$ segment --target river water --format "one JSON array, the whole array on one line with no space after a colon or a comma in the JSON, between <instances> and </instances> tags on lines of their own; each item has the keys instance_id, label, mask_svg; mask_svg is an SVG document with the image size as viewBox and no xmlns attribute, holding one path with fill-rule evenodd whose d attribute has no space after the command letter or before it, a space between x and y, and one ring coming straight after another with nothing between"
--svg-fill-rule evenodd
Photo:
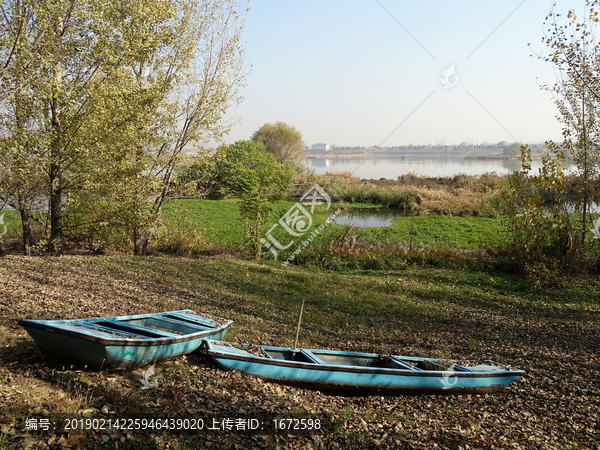
<instances>
[{"instance_id":1,"label":"river water","mask_svg":"<svg viewBox=\"0 0 600 450\"><path fill-rule=\"evenodd\" d=\"M392 225L396 217L402 217L410 215L410 210L407 210L395 208L378 208L376 209L351 209L337 215L333 221L333 223L340 225L352 225L361 228L370 228L387 227Z\"/></svg>"},{"instance_id":2,"label":"river water","mask_svg":"<svg viewBox=\"0 0 600 450\"><path fill-rule=\"evenodd\" d=\"M480 175L485 173L494 172L501 174L511 173L521 169L521 162L517 159L506 160L502 159L469 159L449 156L435 157L402 156L384 157L362 157L326 158L306 158L305 166L316 174L324 174L328 172L340 173L349 172L362 179L378 179L382 178L395 179L400 175L413 172L421 176L435 177L452 176L461 174L472 175ZM532 165L532 171L536 173L541 164L540 160L533 160Z\"/></svg>"},{"instance_id":3,"label":"river water","mask_svg":"<svg viewBox=\"0 0 600 450\"><path fill-rule=\"evenodd\" d=\"M316 174L349 172L362 179L396 179L401 175L411 172L421 176L434 177L451 177L462 174L469 175L478 175L494 172L501 174L506 174L521 170L521 162L517 159L470 159L447 156L436 157L400 156L387 157L375 156L368 158L364 157L324 158L306 158L305 166ZM337 216L335 220L337 224L368 228L390 226L396 217L406 215L407 211L382 208L374 210L351 210ZM537 174L538 170L542 165L540 160L535 160L531 163L532 169L530 173ZM595 213L600 212L600 205L593 203L590 210ZM573 169L572 164L565 164L563 168L567 172Z\"/></svg>"}]
</instances>

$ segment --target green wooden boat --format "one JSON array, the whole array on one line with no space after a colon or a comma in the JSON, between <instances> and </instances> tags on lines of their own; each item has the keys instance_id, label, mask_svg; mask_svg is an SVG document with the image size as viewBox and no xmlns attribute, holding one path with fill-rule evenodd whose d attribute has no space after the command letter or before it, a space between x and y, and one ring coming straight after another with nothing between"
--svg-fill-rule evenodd
<instances>
[{"instance_id":1,"label":"green wooden boat","mask_svg":"<svg viewBox=\"0 0 600 450\"><path fill-rule=\"evenodd\" d=\"M111 370L128 370L189 353L197 349L205 338L222 339L233 322L207 315L198 315L189 310L176 311L141 315L67 320L35 320L23 319L18 322L30 335L41 349L53 355L93 367Z\"/></svg>"}]
</instances>

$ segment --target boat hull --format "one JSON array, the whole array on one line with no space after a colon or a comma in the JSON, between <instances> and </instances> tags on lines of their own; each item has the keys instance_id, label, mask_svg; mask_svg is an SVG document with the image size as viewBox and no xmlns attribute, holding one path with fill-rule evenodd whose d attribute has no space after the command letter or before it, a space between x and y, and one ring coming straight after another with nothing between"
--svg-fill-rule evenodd
<instances>
[{"instance_id":1,"label":"boat hull","mask_svg":"<svg viewBox=\"0 0 600 450\"><path fill-rule=\"evenodd\" d=\"M114 322L118 327L122 321L126 326L137 321L152 319L165 320L160 314L74 320L48 321L22 320L18 323L29 333L40 349L52 355L91 367L112 370L129 370L190 353L196 350L205 338L222 339L233 322L229 321L222 325L217 325L202 316L189 315L189 321L181 320L183 325L173 324L175 314L190 314L185 310L162 314L170 314L169 325L175 328L195 331L187 334L177 334L150 328L141 339L120 337L113 335L102 327L94 327L98 322L108 326ZM136 331L145 331L144 327L136 326ZM114 333L121 333L122 329L115 329ZM152 336L160 332L161 336Z\"/></svg>"},{"instance_id":2,"label":"boat hull","mask_svg":"<svg viewBox=\"0 0 600 450\"><path fill-rule=\"evenodd\" d=\"M292 361L282 361L258 357L230 350L219 343L207 342L207 352L220 367L231 370L238 370L256 376L289 385L322 390L337 390L372 393L405 394L479 394L496 392L522 376L526 372L515 370L497 370L488 372L454 372L450 374L443 371L415 371L399 369L379 368L355 366L341 366ZM380 355L347 352L346 355L374 358ZM308 350L316 355L337 354L342 353L317 350ZM267 351L275 347L262 347Z\"/></svg>"}]
</instances>

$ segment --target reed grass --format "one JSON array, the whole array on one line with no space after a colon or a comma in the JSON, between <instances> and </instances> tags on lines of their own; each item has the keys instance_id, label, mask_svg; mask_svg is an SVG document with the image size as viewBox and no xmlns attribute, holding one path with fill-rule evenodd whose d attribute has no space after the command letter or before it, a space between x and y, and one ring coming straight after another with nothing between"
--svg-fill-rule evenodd
<instances>
[{"instance_id":1,"label":"reed grass","mask_svg":"<svg viewBox=\"0 0 600 450\"><path fill-rule=\"evenodd\" d=\"M361 203L381 207L410 209L419 215L436 214L487 216L504 215L506 211L501 196L509 186L509 176L489 173L478 176L459 175L454 177L422 177L414 173L410 173L399 176L397 180L361 180L347 172L340 174L329 173L325 175L301 174L295 178L293 187L290 193L294 197L298 197L315 183L320 185L330 196L333 202L354 204Z\"/></svg>"}]
</instances>

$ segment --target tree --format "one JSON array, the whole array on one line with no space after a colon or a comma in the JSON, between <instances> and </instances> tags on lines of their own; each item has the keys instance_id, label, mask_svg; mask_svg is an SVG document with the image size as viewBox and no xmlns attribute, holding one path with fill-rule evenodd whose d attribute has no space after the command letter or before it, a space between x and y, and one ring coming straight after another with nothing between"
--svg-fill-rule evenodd
<instances>
[{"instance_id":1,"label":"tree","mask_svg":"<svg viewBox=\"0 0 600 450\"><path fill-rule=\"evenodd\" d=\"M49 20L43 21L36 20L29 3L17 0L2 3L2 16L0 20L0 82L3 88L0 94L0 107L4 106L12 97L15 91L26 85L40 73L39 59L37 57L45 38L48 34L52 25ZM21 76L18 84L4 83L11 78L11 71L15 71L15 66L18 66Z\"/></svg>"},{"instance_id":2,"label":"tree","mask_svg":"<svg viewBox=\"0 0 600 450\"><path fill-rule=\"evenodd\" d=\"M174 181L181 187L181 191L188 195L200 198L205 197L212 193L216 192L219 188L216 182L216 159L208 154L203 154L190 159L190 160L181 164L177 168L177 175Z\"/></svg>"},{"instance_id":3,"label":"tree","mask_svg":"<svg viewBox=\"0 0 600 450\"><path fill-rule=\"evenodd\" d=\"M579 21L574 9L567 12L567 24L563 25L560 20L561 15L552 10L547 17L545 24L548 33L543 39L550 51L549 55L540 57L553 64L557 70L558 80L553 87L543 86L553 92L559 112L559 120L563 125L563 144L548 142L548 147L560 158L565 158L565 149L570 152L577 169L577 194L575 200L576 206L582 211L582 224L581 235L582 243L585 244L589 210L595 188L600 188L600 83L600 72L599 43L597 42L598 2L594 0L585 0L583 19Z\"/></svg>"},{"instance_id":4,"label":"tree","mask_svg":"<svg viewBox=\"0 0 600 450\"><path fill-rule=\"evenodd\" d=\"M276 161L282 164L288 164L295 168L302 166L305 156L305 150L306 146L303 141L301 133L293 127L282 122L277 122L273 124L267 123L254 133L251 139L256 143L262 144L265 150L273 155Z\"/></svg>"},{"instance_id":5,"label":"tree","mask_svg":"<svg viewBox=\"0 0 600 450\"><path fill-rule=\"evenodd\" d=\"M107 0L100 2L93 0L13 0L3 11L0 21L0 56L5 64L0 74L0 92L8 96L0 112L0 157L10 170L17 168L16 161L29 162L30 174L38 166L44 174L50 208L50 251L58 252L67 233L73 236L76 229L99 230L116 223L133 234L136 254L144 254L163 203L169 198L175 166L182 159L185 147L205 139L218 138L224 129L220 121L231 101L238 98L236 90L242 80L239 7L234 0ZM15 192L4 189L2 195L13 196ZM94 212L93 217L86 217L83 211Z\"/></svg>"},{"instance_id":6,"label":"tree","mask_svg":"<svg viewBox=\"0 0 600 450\"><path fill-rule=\"evenodd\" d=\"M522 146L521 150L522 160L522 170L512 174L507 205L509 211L507 223L512 241L509 247L516 263L538 284L551 285L560 282L564 273L568 270L581 272L584 268L578 246L573 246L572 237L573 225L568 214L564 214L564 202L566 190L566 182L560 160L549 155L542 156L542 165L537 176L531 173L531 151L528 146Z\"/></svg>"},{"instance_id":7,"label":"tree","mask_svg":"<svg viewBox=\"0 0 600 450\"><path fill-rule=\"evenodd\" d=\"M98 174L98 158L105 164L110 157L120 158L114 147L123 139L127 140L127 128L137 131L148 117L164 89L163 77L156 77L153 83L137 84L132 69L137 61L145 59L156 48L164 48L172 37L173 20L178 16L173 3L163 0L93 1L77 0L41 1L13 0L8 9L4 10L0 54L9 54L13 62L3 74L0 89L10 94L2 110L1 128L5 136L0 150L4 160L15 166L15 161L30 162L29 173L37 166L45 175L50 214L49 250L55 254L61 247L64 236L63 219L68 210L69 196L94 183L92 176ZM31 76L30 67L36 68Z\"/></svg>"},{"instance_id":8,"label":"tree","mask_svg":"<svg viewBox=\"0 0 600 450\"><path fill-rule=\"evenodd\" d=\"M252 256L258 258L261 253L261 244L260 239L263 232L263 227L269 212L268 202L281 199L289 187L294 171L291 166L278 163L272 155L265 152L261 144L256 144L250 141L239 141L234 144L220 147L215 154L217 182L221 187L221 191L224 195L240 199L239 208L244 222Z\"/></svg>"},{"instance_id":9,"label":"tree","mask_svg":"<svg viewBox=\"0 0 600 450\"><path fill-rule=\"evenodd\" d=\"M230 105L241 100L238 91L245 77L242 58L243 48L240 43L240 36L244 23L240 16L241 6L234 0L200 0L195 2L181 1L181 20L176 32L177 39L173 41L167 66L171 84L169 95L162 104L155 124L151 128L143 150L150 156L150 164L146 171L155 175L157 182L140 197L134 208L149 223L156 221L165 202L171 198L177 165L186 159L183 151L191 147L200 147L208 141L220 139L230 128L222 120ZM134 230L134 250L137 255L145 254L151 235L151 230L142 226ZM158 60L164 56L158 52L145 66L139 67L139 73L151 73ZM155 198L150 204L144 200L151 197Z\"/></svg>"},{"instance_id":10,"label":"tree","mask_svg":"<svg viewBox=\"0 0 600 450\"><path fill-rule=\"evenodd\" d=\"M521 154L521 148L520 144L516 143L514 143L504 148L503 154L506 156L516 156Z\"/></svg>"},{"instance_id":11,"label":"tree","mask_svg":"<svg viewBox=\"0 0 600 450\"><path fill-rule=\"evenodd\" d=\"M19 212L22 226L23 255L29 256L34 242L32 226L32 220L36 220L43 225L40 215L34 216L33 211L36 204L43 204L44 184L45 177L38 164L30 159L33 157L25 152L14 152L13 154L3 151L6 147L10 148L13 146L5 141L0 146L0 191L6 195L0 195L2 205L7 204Z\"/></svg>"},{"instance_id":12,"label":"tree","mask_svg":"<svg viewBox=\"0 0 600 450\"><path fill-rule=\"evenodd\" d=\"M24 254L29 255L33 241L31 224L32 214L31 208L43 193L45 185L40 155L37 149L44 143L42 139L43 135L36 120L36 103L31 97L30 85L38 80L43 71L43 62L44 42L42 37L51 35L51 23L47 9L42 7L35 11L33 7L25 2L15 0L2 5L3 16L0 20L0 163L0 196L3 202L19 211L22 224Z\"/></svg>"},{"instance_id":13,"label":"tree","mask_svg":"<svg viewBox=\"0 0 600 450\"><path fill-rule=\"evenodd\" d=\"M598 56L596 0L584 2L585 11L584 19L579 21L575 12L571 10L567 15L567 24L561 23L561 15L552 10L546 18L546 33L543 38L549 49L549 55L539 57L555 65L558 81L552 86L542 86L553 93L558 110L558 118L563 126L563 143L546 142L552 154L542 157L542 165L537 175L531 174L531 151L526 147L522 147L523 170L512 176L509 222L513 239L512 247L514 259L523 265L529 275L545 284L559 283L568 272L580 274L588 270L594 270L586 234L589 218L589 207L599 181L600 155L600 124L598 120L600 112L600 60ZM574 175L567 178L563 173L561 163L567 154L571 156L577 169ZM566 200L570 197L574 200L575 206L582 212L581 221L572 220ZM579 232L582 239L576 239Z\"/></svg>"}]
</instances>

